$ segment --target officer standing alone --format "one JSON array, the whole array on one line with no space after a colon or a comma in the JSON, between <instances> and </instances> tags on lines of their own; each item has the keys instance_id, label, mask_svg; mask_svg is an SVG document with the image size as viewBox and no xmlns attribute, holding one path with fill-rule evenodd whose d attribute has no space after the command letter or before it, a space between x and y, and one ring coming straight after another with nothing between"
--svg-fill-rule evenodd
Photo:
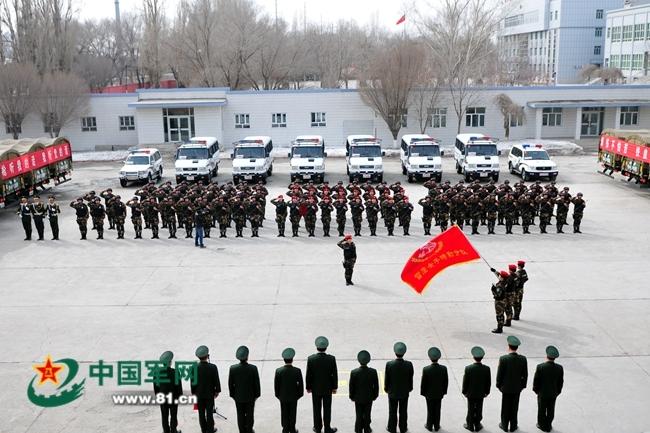
<instances>
[{"instance_id":1,"label":"officer standing alone","mask_svg":"<svg viewBox=\"0 0 650 433\"><path fill-rule=\"evenodd\" d=\"M561 393L563 386L563 367L555 362L556 358L560 356L557 348L549 345L546 349L546 361L537 365L533 381L533 390L537 395L538 405L537 428L545 432L550 432L552 429L552 423L554 419L556 398Z\"/></svg>"},{"instance_id":2,"label":"officer standing alone","mask_svg":"<svg viewBox=\"0 0 650 433\"><path fill-rule=\"evenodd\" d=\"M196 396L200 428L202 433L214 433L214 416L213 414L215 402L214 401L218 396L221 391L221 388L217 366L209 362L209 351L207 347L202 345L196 349L195 354L200 361L196 367L196 382L191 385L191 393Z\"/></svg>"},{"instance_id":3,"label":"officer standing alone","mask_svg":"<svg viewBox=\"0 0 650 433\"><path fill-rule=\"evenodd\" d=\"M379 384L377 371L373 368L367 366L370 361L371 357L368 351L363 350L358 353L357 357L360 367L353 370L350 375L349 386L349 397L355 404L355 412L356 416L354 429L355 433L371 433L371 415L373 402L377 399L379 391Z\"/></svg>"},{"instance_id":4,"label":"officer standing alone","mask_svg":"<svg viewBox=\"0 0 650 433\"><path fill-rule=\"evenodd\" d=\"M235 402L237 413L237 418L238 428L240 433L253 433L255 400L261 396L259 373L256 366L248 363L249 349L245 346L240 346L236 352L236 357L240 362L230 367L228 383L230 396Z\"/></svg>"},{"instance_id":5,"label":"officer standing alone","mask_svg":"<svg viewBox=\"0 0 650 433\"><path fill-rule=\"evenodd\" d=\"M317 353L308 357L305 384L307 392L312 394L313 416L313 429L314 433L321 433L323 426L326 433L335 433L338 429L331 426L331 414L332 394L336 394L338 386L338 373L336 360L334 356L326 353L329 343L328 339L323 336L318 336L315 341Z\"/></svg>"},{"instance_id":6,"label":"officer standing alone","mask_svg":"<svg viewBox=\"0 0 650 433\"><path fill-rule=\"evenodd\" d=\"M528 376L527 367L527 361L526 357L518 354L517 351L521 341L516 336L508 336L507 341L509 353L500 357L496 377L496 386L502 394L501 421L498 426L504 431L515 432L518 427L518 420L517 418L520 394L523 389L526 388Z\"/></svg>"},{"instance_id":7,"label":"officer standing alone","mask_svg":"<svg viewBox=\"0 0 650 433\"><path fill-rule=\"evenodd\" d=\"M282 353L282 357L285 363L283 367L278 368L275 372L274 385L275 396L280 401L282 433L297 433L296 427L297 402L304 394L303 376L300 368L292 366L296 351L292 348L285 348Z\"/></svg>"},{"instance_id":8,"label":"officer standing alone","mask_svg":"<svg viewBox=\"0 0 650 433\"><path fill-rule=\"evenodd\" d=\"M344 259L343 263L346 285L353 285L352 278L354 266L356 262L357 257L356 250L356 246L353 241L351 235L347 234L343 240L339 241L337 245L344 251Z\"/></svg>"},{"instance_id":9,"label":"officer standing alone","mask_svg":"<svg viewBox=\"0 0 650 433\"><path fill-rule=\"evenodd\" d=\"M427 408L427 418L424 428L429 431L439 431L440 427L440 422L441 402L448 389L448 373L446 367L438 363L441 356L440 350L436 347L431 347L428 351L428 356L431 361L431 364L423 368L420 394L426 398Z\"/></svg>"},{"instance_id":10,"label":"officer standing alone","mask_svg":"<svg viewBox=\"0 0 650 433\"><path fill-rule=\"evenodd\" d=\"M388 394L389 406L389 416L388 420L387 431L391 433L395 433L399 424L400 433L406 433L408 429L408 401L409 395L413 388L413 378L414 372L412 363L403 358L407 348L403 342L396 342L393 348L397 359L387 362L385 370L384 385L384 391Z\"/></svg>"}]
</instances>

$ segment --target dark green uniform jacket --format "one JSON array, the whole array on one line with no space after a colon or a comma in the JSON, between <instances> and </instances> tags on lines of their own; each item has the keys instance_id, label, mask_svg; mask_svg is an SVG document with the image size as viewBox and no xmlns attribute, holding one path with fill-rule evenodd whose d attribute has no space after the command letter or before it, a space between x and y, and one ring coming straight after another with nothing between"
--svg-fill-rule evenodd
<instances>
[{"instance_id":1,"label":"dark green uniform jacket","mask_svg":"<svg viewBox=\"0 0 650 433\"><path fill-rule=\"evenodd\" d=\"M303 396L304 392L303 379L301 370L291 365L286 365L277 369L276 368L274 383L275 396L282 402L295 402Z\"/></svg>"},{"instance_id":2,"label":"dark green uniform jacket","mask_svg":"<svg viewBox=\"0 0 650 433\"><path fill-rule=\"evenodd\" d=\"M423 368L420 394L427 398L442 398L447 393L448 387L448 375L446 367L437 363L432 363L432 364Z\"/></svg>"},{"instance_id":3,"label":"dark green uniform jacket","mask_svg":"<svg viewBox=\"0 0 650 433\"><path fill-rule=\"evenodd\" d=\"M413 378L414 372L412 362L399 358L394 360L387 362L385 372L385 378L384 389L390 398L397 399L403 399L408 397L410 392L413 390Z\"/></svg>"},{"instance_id":4,"label":"dark green uniform jacket","mask_svg":"<svg viewBox=\"0 0 650 433\"><path fill-rule=\"evenodd\" d=\"M254 401L261 395L260 385L260 381L257 367L246 362L241 362L230 367L228 383L230 397L234 399L236 403L245 403Z\"/></svg>"},{"instance_id":5,"label":"dark green uniform jacket","mask_svg":"<svg viewBox=\"0 0 650 433\"><path fill-rule=\"evenodd\" d=\"M528 375L527 368L527 362L526 357L514 352L501 356L499 362L496 379L496 386L502 393L509 394L518 394L526 387Z\"/></svg>"},{"instance_id":6,"label":"dark green uniform jacket","mask_svg":"<svg viewBox=\"0 0 650 433\"><path fill-rule=\"evenodd\" d=\"M373 368L362 366L353 370L350 375L349 388L349 398L356 403L369 403L377 399L379 392L378 372Z\"/></svg>"},{"instance_id":7,"label":"dark green uniform jacket","mask_svg":"<svg viewBox=\"0 0 650 433\"><path fill-rule=\"evenodd\" d=\"M474 399L484 398L490 393L491 383L491 375L489 367L480 363L473 363L473 364L466 366L463 378L462 393L467 399Z\"/></svg>"},{"instance_id":8,"label":"dark green uniform jacket","mask_svg":"<svg viewBox=\"0 0 650 433\"><path fill-rule=\"evenodd\" d=\"M555 398L561 393L563 386L563 367L555 362L545 362L537 365L537 366L533 381L533 391L539 396L546 399Z\"/></svg>"},{"instance_id":9,"label":"dark green uniform jacket","mask_svg":"<svg viewBox=\"0 0 650 433\"><path fill-rule=\"evenodd\" d=\"M335 357L324 352L320 352L310 356L307 361L306 380L306 389L316 395L327 395L332 393L332 391L338 388L338 377L337 366Z\"/></svg>"},{"instance_id":10,"label":"dark green uniform jacket","mask_svg":"<svg viewBox=\"0 0 650 433\"><path fill-rule=\"evenodd\" d=\"M196 395L199 398L214 398L216 394L221 392L221 388L217 366L207 362L199 362L197 366L197 379L196 384L192 384L191 387L192 394Z\"/></svg>"}]
</instances>

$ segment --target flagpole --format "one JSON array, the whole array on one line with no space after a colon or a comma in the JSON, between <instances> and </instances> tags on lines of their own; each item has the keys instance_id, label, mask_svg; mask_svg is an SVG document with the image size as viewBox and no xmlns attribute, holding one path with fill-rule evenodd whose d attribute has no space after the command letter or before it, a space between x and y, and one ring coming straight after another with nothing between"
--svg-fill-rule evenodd
<instances>
[{"instance_id":1,"label":"flagpole","mask_svg":"<svg viewBox=\"0 0 650 433\"><path fill-rule=\"evenodd\" d=\"M479 255L481 258L489 268L490 270L493 269L494 269L492 265L490 265L486 259L481 255L479 253ZM459 230L467 240L469 243L469 240L466 235L460 228L457 224L453 223L452 227L454 226L458 228ZM451 227L448 229L449 230Z\"/></svg>"}]
</instances>

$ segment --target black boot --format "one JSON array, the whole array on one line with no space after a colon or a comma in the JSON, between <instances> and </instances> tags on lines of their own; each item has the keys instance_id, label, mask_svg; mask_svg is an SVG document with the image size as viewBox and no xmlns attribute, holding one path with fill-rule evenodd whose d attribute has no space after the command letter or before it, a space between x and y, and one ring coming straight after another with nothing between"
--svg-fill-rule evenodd
<instances>
[{"instance_id":1,"label":"black boot","mask_svg":"<svg viewBox=\"0 0 650 433\"><path fill-rule=\"evenodd\" d=\"M490 332L494 333L499 334L503 332L503 327L502 325L498 325L497 328L494 329Z\"/></svg>"},{"instance_id":2,"label":"black boot","mask_svg":"<svg viewBox=\"0 0 650 433\"><path fill-rule=\"evenodd\" d=\"M504 326L509 327L511 326L511 319L507 319L504 325Z\"/></svg>"}]
</instances>

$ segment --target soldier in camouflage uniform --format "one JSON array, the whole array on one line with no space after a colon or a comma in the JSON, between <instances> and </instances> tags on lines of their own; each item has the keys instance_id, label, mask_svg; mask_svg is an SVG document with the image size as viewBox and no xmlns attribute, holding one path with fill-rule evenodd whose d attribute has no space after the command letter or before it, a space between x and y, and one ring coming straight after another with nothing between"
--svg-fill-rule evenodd
<instances>
[{"instance_id":1,"label":"soldier in camouflage uniform","mask_svg":"<svg viewBox=\"0 0 650 433\"><path fill-rule=\"evenodd\" d=\"M530 234L529 227L532 223L534 216L535 211L534 204L532 198L529 194L522 194L518 200L518 206L522 219L522 226L523 234Z\"/></svg>"},{"instance_id":2,"label":"soldier in camouflage uniform","mask_svg":"<svg viewBox=\"0 0 650 433\"><path fill-rule=\"evenodd\" d=\"M188 198L183 198L183 204L184 212L183 217L184 223L183 223L186 234L186 238L194 238L193 234L195 213L195 205L191 204Z\"/></svg>"},{"instance_id":3,"label":"soldier in camouflage uniform","mask_svg":"<svg viewBox=\"0 0 650 433\"><path fill-rule=\"evenodd\" d=\"M171 196L162 201L161 206L161 215L166 224L169 231L169 239L176 239L177 226L176 223L176 211Z\"/></svg>"},{"instance_id":4,"label":"soldier in camouflage uniform","mask_svg":"<svg viewBox=\"0 0 650 433\"><path fill-rule=\"evenodd\" d=\"M353 225L355 236L361 236L361 227L363 216L364 207L360 197L355 197L350 203L350 207L351 217Z\"/></svg>"},{"instance_id":5,"label":"soldier in camouflage uniform","mask_svg":"<svg viewBox=\"0 0 650 433\"><path fill-rule=\"evenodd\" d=\"M573 223L574 233L581 233L580 228L581 221L583 217L584 210L586 206L586 203L581 192L578 192L576 197L571 200L574 206L573 219Z\"/></svg>"},{"instance_id":6,"label":"soldier in camouflage uniform","mask_svg":"<svg viewBox=\"0 0 650 433\"><path fill-rule=\"evenodd\" d=\"M115 229L115 221L112 203L112 200L116 197L113 193L111 188L109 188L104 191L100 192L99 196L105 200L105 206L107 217L109 224L109 230Z\"/></svg>"},{"instance_id":7,"label":"soldier in camouflage uniform","mask_svg":"<svg viewBox=\"0 0 650 433\"><path fill-rule=\"evenodd\" d=\"M279 195L277 198L271 199L271 203L275 206L276 210L276 216L275 220L277 224L278 229L278 233L277 237L284 237L286 219L288 206L284 199L283 195Z\"/></svg>"},{"instance_id":8,"label":"soldier in camouflage uniform","mask_svg":"<svg viewBox=\"0 0 650 433\"><path fill-rule=\"evenodd\" d=\"M104 206L101 202L101 198L98 196L94 196L93 203L90 209L91 216L95 227L97 231L97 239L103 239L104 227L104 221L106 217L106 211Z\"/></svg>"},{"instance_id":9,"label":"soldier in camouflage uniform","mask_svg":"<svg viewBox=\"0 0 650 433\"><path fill-rule=\"evenodd\" d=\"M411 217L412 212L414 209L413 205L409 202L409 198L407 196L403 196L402 200L397 206L398 218L403 229L403 235L408 236L410 235L409 231L410 227Z\"/></svg>"},{"instance_id":10,"label":"soldier in camouflage uniform","mask_svg":"<svg viewBox=\"0 0 650 433\"><path fill-rule=\"evenodd\" d=\"M562 196L558 196L555 201L556 207L556 227L557 233L563 233L563 226L567 224L567 217L570 203L570 199Z\"/></svg>"},{"instance_id":11,"label":"soldier in camouflage uniform","mask_svg":"<svg viewBox=\"0 0 650 433\"><path fill-rule=\"evenodd\" d=\"M306 205L305 222L305 226L309 237L315 237L315 232L317 217L318 206L316 202L314 197L310 197L307 201Z\"/></svg>"},{"instance_id":12,"label":"soldier in camouflage uniform","mask_svg":"<svg viewBox=\"0 0 650 433\"><path fill-rule=\"evenodd\" d=\"M246 215L248 219L251 223L251 227L252 233L251 237L259 237L259 228L261 225L263 218L263 211L262 207L257 200L252 196L246 203Z\"/></svg>"},{"instance_id":13,"label":"soldier in camouflage uniform","mask_svg":"<svg viewBox=\"0 0 650 433\"><path fill-rule=\"evenodd\" d=\"M467 212L467 206L465 202L464 198L462 194L458 193L449 199L449 219L457 224L460 229L463 230L465 219L465 215Z\"/></svg>"},{"instance_id":14,"label":"soldier in camouflage uniform","mask_svg":"<svg viewBox=\"0 0 650 433\"><path fill-rule=\"evenodd\" d=\"M512 264L509 267L509 272L508 277L506 280L506 302L505 311L506 317L505 326L511 326L511 322L514 314L514 306L516 298L516 293L518 284L516 272L516 265Z\"/></svg>"},{"instance_id":15,"label":"soldier in camouflage uniform","mask_svg":"<svg viewBox=\"0 0 650 433\"><path fill-rule=\"evenodd\" d=\"M291 201L288 205L289 209L289 217L292 227L292 237L298 237L299 235L300 220L302 216L300 212L301 212L301 202L297 196L293 196Z\"/></svg>"},{"instance_id":16,"label":"soldier in camouflage uniform","mask_svg":"<svg viewBox=\"0 0 650 433\"><path fill-rule=\"evenodd\" d=\"M202 209L201 215L203 219L203 238L210 238L210 234L213 223L213 211L211 207L208 203L207 199L200 199L200 205Z\"/></svg>"},{"instance_id":17,"label":"soldier in camouflage uniform","mask_svg":"<svg viewBox=\"0 0 650 433\"><path fill-rule=\"evenodd\" d=\"M485 211L487 223L488 230L488 234L495 234L494 230L497 218L498 208L498 204L496 201L496 194L492 193L484 199L483 203L483 207Z\"/></svg>"},{"instance_id":18,"label":"soldier in camouflage uniform","mask_svg":"<svg viewBox=\"0 0 650 433\"><path fill-rule=\"evenodd\" d=\"M419 200L418 203L423 209L423 217L422 217L424 232L425 235L431 235L430 231L431 229L434 207L431 196L427 195L426 197Z\"/></svg>"},{"instance_id":19,"label":"soldier in camouflage uniform","mask_svg":"<svg viewBox=\"0 0 650 433\"><path fill-rule=\"evenodd\" d=\"M443 194L438 197L436 207L439 220L439 224L441 232L443 232L447 229L449 221L450 211L449 200L447 195L443 193Z\"/></svg>"},{"instance_id":20,"label":"soldier in camouflage uniform","mask_svg":"<svg viewBox=\"0 0 650 433\"><path fill-rule=\"evenodd\" d=\"M230 207L228 203L223 196L218 197L214 206L214 210L217 222L219 226L220 238L227 238L226 233L228 226L230 222Z\"/></svg>"},{"instance_id":21,"label":"soldier in camouflage uniform","mask_svg":"<svg viewBox=\"0 0 650 433\"><path fill-rule=\"evenodd\" d=\"M346 220L346 214L348 207L346 203L344 198L339 198L333 205L336 210L336 216L338 235L343 237L345 228Z\"/></svg>"},{"instance_id":22,"label":"soldier in camouflage uniform","mask_svg":"<svg viewBox=\"0 0 650 433\"><path fill-rule=\"evenodd\" d=\"M159 207L155 202L155 198L149 198L149 204L148 211L150 227L152 231L152 239L159 239Z\"/></svg>"},{"instance_id":23,"label":"soldier in camouflage uniform","mask_svg":"<svg viewBox=\"0 0 650 433\"><path fill-rule=\"evenodd\" d=\"M538 198L539 214L539 223L540 233L544 234L547 233L546 228L551 223L551 219L553 212L554 206L553 202L545 192Z\"/></svg>"},{"instance_id":24,"label":"soldier in camouflage uniform","mask_svg":"<svg viewBox=\"0 0 650 433\"><path fill-rule=\"evenodd\" d=\"M236 237L243 237L243 230L246 220L246 211L245 206L239 198L240 197L235 197L231 208L232 212L232 219L235 221Z\"/></svg>"},{"instance_id":25,"label":"soldier in camouflage uniform","mask_svg":"<svg viewBox=\"0 0 650 433\"><path fill-rule=\"evenodd\" d=\"M512 194L508 193L498 202L503 204L503 213L505 222L506 230L506 234L512 234L512 229L514 221L515 215L515 200Z\"/></svg>"},{"instance_id":26,"label":"soldier in camouflage uniform","mask_svg":"<svg viewBox=\"0 0 650 433\"><path fill-rule=\"evenodd\" d=\"M117 230L117 239L124 239L125 228L124 226L127 215L127 211L126 206L121 200L121 196L116 195L111 202L112 206L112 210L114 221L115 226Z\"/></svg>"},{"instance_id":27,"label":"soldier in camouflage uniform","mask_svg":"<svg viewBox=\"0 0 650 433\"><path fill-rule=\"evenodd\" d=\"M90 216L90 212L95 203L96 192L94 190L89 192L83 196L83 200L88 203L86 204L88 208L89 214ZM91 217L92 226L91 230L96 230L96 226L94 224L94 219L93 221Z\"/></svg>"},{"instance_id":28,"label":"soldier in camouflage uniform","mask_svg":"<svg viewBox=\"0 0 650 433\"><path fill-rule=\"evenodd\" d=\"M74 208L76 213L76 220L79 227L80 232L81 236L81 240L85 240L87 235L87 223L89 215L89 210L87 205L83 202L83 198L79 197L74 201L70 203L70 207Z\"/></svg>"},{"instance_id":29,"label":"soldier in camouflage uniform","mask_svg":"<svg viewBox=\"0 0 650 433\"><path fill-rule=\"evenodd\" d=\"M319 206L321 211L321 220L323 228L324 237L330 237L329 230L330 232L331 218L331 214L334 209L330 199L329 195L323 195L323 199L319 202Z\"/></svg>"},{"instance_id":30,"label":"soldier in camouflage uniform","mask_svg":"<svg viewBox=\"0 0 650 433\"><path fill-rule=\"evenodd\" d=\"M370 236L376 236L377 225L379 216L380 208L377 198L373 194L368 199L365 204L366 217L368 222L370 232Z\"/></svg>"},{"instance_id":31,"label":"soldier in camouflage uniform","mask_svg":"<svg viewBox=\"0 0 650 433\"><path fill-rule=\"evenodd\" d=\"M386 228L387 228L388 236L393 236L395 221L397 214L397 210L396 205L392 197L388 196L383 202L381 207Z\"/></svg>"},{"instance_id":32,"label":"soldier in camouflage uniform","mask_svg":"<svg viewBox=\"0 0 650 433\"><path fill-rule=\"evenodd\" d=\"M345 235L344 239L338 242L339 247L344 250L344 258L343 265L345 272L346 285L353 285L352 279L353 271L357 256L356 253L356 247L353 241L351 235Z\"/></svg>"},{"instance_id":33,"label":"soldier in camouflage uniform","mask_svg":"<svg viewBox=\"0 0 650 433\"><path fill-rule=\"evenodd\" d=\"M504 271L498 272L493 268L490 270L498 276L498 281L492 285L491 291L494 299L494 304L497 324L497 328L492 330L493 333L502 333L504 324L504 314L506 306L506 288L507 284L506 280L508 277L508 272Z\"/></svg>"},{"instance_id":34,"label":"soldier in camouflage uniform","mask_svg":"<svg viewBox=\"0 0 650 433\"><path fill-rule=\"evenodd\" d=\"M514 309L514 313L513 320L520 320L520 315L522 307L523 296L524 292L524 286L528 279L527 273L525 269L525 261L521 260L517 261L516 280L517 284L515 294Z\"/></svg>"},{"instance_id":35,"label":"soldier in camouflage uniform","mask_svg":"<svg viewBox=\"0 0 650 433\"><path fill-rule=\"evenodd\" d=\"M135 239L142 239L142 211L143 209L138 197L134 197L125 204L131 209L131 220L134 228L135 234Z\"/></svg>"},{"instance_id":36,"label":"soldier in camouflage uniform","mask_svg":"<svg viewBox=\"0 0 650 433\"><path fill-rule=\"evenodd\" d=\"M482 212L482 204L480 199L478 195L474 194L469 198L469 215L471 219L471 224L472 230L471 234L480 234L478 230L479 225Z\"/></svg>"}]
</instances>

